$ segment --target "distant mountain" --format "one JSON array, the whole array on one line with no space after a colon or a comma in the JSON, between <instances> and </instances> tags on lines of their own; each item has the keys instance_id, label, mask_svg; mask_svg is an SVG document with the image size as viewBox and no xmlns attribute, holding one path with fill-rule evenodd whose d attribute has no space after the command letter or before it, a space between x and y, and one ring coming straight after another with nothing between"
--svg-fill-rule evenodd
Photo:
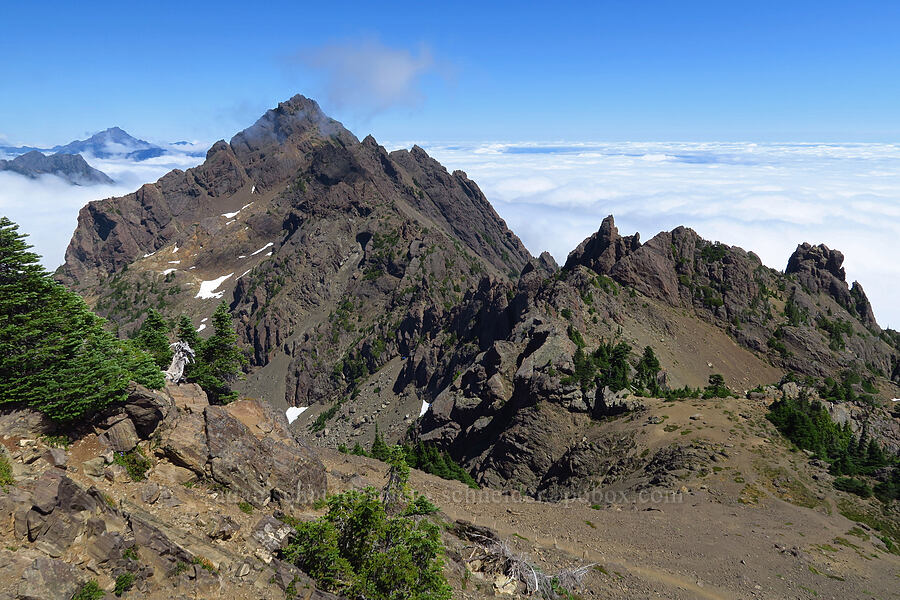
<instances>
[{"instance_id":1,"label":"distant mountain","mask_svg":"<svg viewBox=\"0 0 900 600\"><path fill-rule=\"evenodd\" d=\"M8 171L15 172L30 178L35 178L43 174L50 174L58 176L76 185L110 184L114 181L104 173L90 166L83 157L77 154L58 153L48 156L36 150L32 150L11 160L0 160L0 171Z\"/></svg>"},{"instance_id":2,"label":"distant mountain","mask_svg":"<svg viewBox=\"0 0 900 600\"><path fill-rule=\"evenodd\" d=\"M119 127L113 127L97 133L85 140L76 140L64 145L58 145L51 148L41 148L29 146L0 146L0 154L15 156L22 155L35 150L44 153L81 154L101 159L120 158L136 161L141 161L165 155L169 150L163 147L132 136ZM191 142L179 141L170 145L179 147L176 152L183 153L185 147L191 146ZM188 152L192 155L203 156L203 153L196 154Z\"/></svg>"},{"instance_id":3,"label":"distant mountain","mask_svg":"<svg viewBox=\"0 0 900 600\"><path fill-rule=\"evenodd\" d=\"M163 148L132 136L119 127L112 127L96 134L85 140L77 140L65 145L53 147L52 151L73 154L88 154L101 159L120 157L139 161L160 156L166 152Z\"/></svg>"}]
</instances>

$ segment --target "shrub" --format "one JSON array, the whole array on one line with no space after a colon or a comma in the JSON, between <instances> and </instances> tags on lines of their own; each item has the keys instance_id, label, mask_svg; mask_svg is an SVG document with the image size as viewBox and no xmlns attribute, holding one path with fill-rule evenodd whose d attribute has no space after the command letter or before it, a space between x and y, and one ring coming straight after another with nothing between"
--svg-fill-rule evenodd
<instances>
[{"instance_id":1,"label":"shrub","mask_svg":"<svg viewBox=\"0 0 900 600\"><path fill-rule=\"evenodd\" d=\"M128 572L121 574L117 577L115 582L114 593L117 597L121 597L122 595L133 587L135 576L133 573Z\"/></svg>"},{"instance_id":2,"label":"shrub","mask_svg":"<svg viewBox=\"0 0 900 600\"><path fill-rule=\"evenodd\" d=\"M0 454L0 489L5 491L9 488L7 487L15 484L15 480L12 473L12 466L4 452Z\"/></svg>"},{"instance_id":3,"label":"shrub","mask_svg":"<svg viewBox=\"0 0 900 600\"><path fill-rule=\"evenodd\" d=\"M88 582L84 583L78 591L72 596L71 600L100 600L105 596L105 592L99 585L96 580L89 580Z\"/></svg>"},{"instance_id":4,"label":"shrub","mask_svg":"<svg viewBox=\"0 0 900 600\"><path fill-rule=\"evenodd\" d=\"M373 487L350 491L328 498L328 513L316 521L298 524L281 557L296 565L313 578L324 589L354 599L389 600L449 600L452 592L443 574L443 547L438 526L426 519L407 517L410 503L405 490L409 470L404 461L402 449L391 448L389 482L382 494Z\"/></svg>"},{"instance_id":5,"label":"shrub","mask_svg":"<svg viewBox=\"0 0 900 600\"><path fill-rule=\"evenodd\" d=\"M133 481L141 481L146 479L146 473L152 465L150 459L146 457L140 448L137 447L127 453L123 452L116 453L113 462L123 466Z\"/></svg>"},{"instance_id":6,"label":"shrub","mask_svg":"<svg viewBox=\"0 0 900 600\"><path fill-rule=\"evenodd\" d=\"M837 477L833 482L833 486L839 490L855 494L864 498L872 497L873 492L872 488L865 482L858 479L847 477Z\"/></svg>"},{"instance_id":7,"label":"shrub","mask_svg":"<svg viewBox=\"0 0 900 600\"><path fill-rule=\"evenodd\" d=\"M245 501L238 502L238 508L243 512L249 515L253 515L254 509L252 505Z\"/></svg>"}]
</instances>

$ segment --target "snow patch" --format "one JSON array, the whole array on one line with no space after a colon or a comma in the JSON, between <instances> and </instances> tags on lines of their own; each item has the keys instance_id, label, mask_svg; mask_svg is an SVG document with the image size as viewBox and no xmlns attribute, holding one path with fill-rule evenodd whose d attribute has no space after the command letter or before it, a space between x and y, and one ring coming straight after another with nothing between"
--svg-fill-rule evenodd
<instances>
[{"instance_id":1,"label":"snow patch","mask_svg":"<svg viewBox=\"0 0 900 600\"><path fill-rule=\"evenodd\" d=\"M230 220L225 223L226 226L236 222L235 220Z\"/></svg>"},{"instance_id":2,"label":"snow patch","mask_svg":"<svg viewBox=\"0 0 900 600\"><path fill-rule=\"evenodd\" d=\"M289 407L285 412L286 416L288 420L289 424L293 422L305 411L310 407Z\"/></svg>"},{"instance_id":3,"label":"snow patch","mask_svg":"<svg viewBox=\"0 0 900 600\"><path fill-rule=\"evenodd\" d=\"M241 278L245 276L252 271L252 268L244 272L239 278Z\"/></svg>"},{"instance_id":4,"label":"snow patch","mask_svg":"<svg viewBox=\"0 0 900 600\"><path fill-rule=\"evenodd\" d=\"M266 253L266 254L264 255L268 257L273 255L272 251L270 251Z\"/></svg>"},{"instance_id":5,"label":"snow patch","mask_svg":"<svg viewBox=\"0 0 900 600\"><path fill-rule=\"evenodd\" d=\"M173 261L168 261L169 264L180 264L181 261L180 260L177 260Z\"/></svg>"},{"instance_id":6,"label":"snow patch","mask_svg":"<svg viewBox=\"0 0 900 600\"><path fill-rule=\"evenodd\" d=\"M201 324L196 330L198 333L202 331L206 328L206 324Z\"/></svg>"},{"instance_id":7,"label":"snow patch","mask_svg":"<svg viewBox=\"0 0 900 600\"><path fill-rule=\"evenodd\" d=\"M179 248L177 245L175 245L172 251L172 254L176 254L178 252Z\"/></svg>"},{"instance_id":8,"label":"snow patch","mask_svg":"<svg viewBox=\"0 0 900 600\"><path fill-rule=\"evenodd\" d=\"M240 255L239 254L238 259L244 259L248 257L245 255Z\"/></svg>"},{"instance_id":9,"label":"snow patch","mask_svg":"<svg viewBox=\"0 0 900 600\"><path fill-rule=\"evenodd\" d=\"M431 406L427 401L423 400L419 415L420 417L424 415L428 410Z\"/></svg>"},{"instance_id":10,"label":"snow patch","mask_svg":"<svg viewBox=\"0 0 900 600\"><path fill-rule=\"evenodd\" d=\"M234 212L222 213L221 216L226 217L224 218L230 219L234 218L240 211L239 210Z\"/></svg>"},{"instance_id":11,"label":"snow patch","mask_svg":"<svg viewBox=\"0 0 900 600\"><path fill-rule=\"evenodd\" d=\"M203 318L201 321L201 323L205 323L208 319L209 318Z\"/></svg>"},{"instance_id":12,"label":"snow patch","mask_svg":"<svg viewBox=\"0 0 900 600\"><path fill-rule=\"evenodd\" d=\"M252 186L251 191L250 193L252 194L256 192L256 187L254 186L256 185Z\"/></svg>"},{"instance_id":13,"label":"snow patch","mask_svg":"<svg viewBox=\"0 0 900 600\"><path fill-rule=\"evenodd\" d=\"M216 279L208 281L201 281L200 285L200 289L195 297L196 298L213 299L220 299L224 296L224 292L216 292L215 290L226 280L234 275L234 272Z\"/></svg>"},{"instance_id":14,"label":"snow patch","mask_svg":"<svg viewBox=\"0 0 900 600\"><path fill-rule=\"evenodd\" d=\"M167 275L177 270L178 269L172 268L168 268L161 272L162 275Z\"/></svg>"},{"instance_id":15,"label":"snow patch","mask_svg":"<svg viewBox=\"0 0 900 600\"><path fill-rule=\"evenodd\" d=\"M143 256L143 258L147 258L152 256L157 252L153 252L151 253L145 253Z\"/></svg>"},{"instance_id":16,"label":"snow patch","mask_svg":"<svg viewBox=\"0 0 900 600\"><path fill-rule=\"evenodd\" d=\"M271 247L275 244L273 242L269 242L264 246L251 254L250 256L254 256L264 251L270 247Z\"/></svg>"}]
</instances>

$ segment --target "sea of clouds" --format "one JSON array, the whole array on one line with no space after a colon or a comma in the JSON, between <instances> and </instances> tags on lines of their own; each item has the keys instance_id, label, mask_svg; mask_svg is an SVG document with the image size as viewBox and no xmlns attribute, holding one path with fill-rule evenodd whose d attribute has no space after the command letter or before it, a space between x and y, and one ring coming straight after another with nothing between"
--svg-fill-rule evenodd
<instances>
[{"instance_id":1,"label":"sea of clouds","mask_svg":"<svg viewBox=\"0 0 900 600\"><path fill-rule=\"evenodd\" d=\"M823 243L844 253L848 281L858 280L866 290L881 326L900 326L900 144L631 143L418 143L450 170L462 169L479 184L492 204L535 256L546 249L562 264L570 251L596 230L605 216L612 213L623 236L639 230L643 242L661 231L687 224L704 237L755 251L767 265L782 270L799 242ZM169 154L137 163L123 158L102 160L86 156L87 161L117 181L114 185L76 187L50 175L33 180L11 173L0 173L0 213L19 223L47 267L54 270L61 263L80 208L91 200L126 194L176 168L186 169L203 161L195 153L203 145L169 146ZM409 143L388 144L389 148L410 147Z\"/></svg>"},{"instance_id":2,"label":"sea of clouds","mask_svg":"<svg viewBox=\"0 0 900 600\"><path fill-rule=\"evenodd\" d=\"M612 213L623 236L638 230L644 242L660 231L686 224L704 237L756 252L767 265L782 270L799 242L823 243L844 253L848 281L859 280L873 304L880 325L900 328L900 157L900 144L630 143L418 143L450 170L461 169L477 182L496 209L534 255L546 249L560 262L585 238L597 230L603 218Z\"/></svg>"},{"instance_id":3,"label":"sea of clouds","mask_svg":"<svg viewBox=\"0 0 900 600\"><path fill-rule=\"evenodd\" d=\"M77 224L78 211L90 201L127 194L136 190L145 183L154 182L173 169L186 169L202 162L203 158L195 155L198 148L196 144L181 144L168 148L165 155L142 161L133 161L120 156L103 160L86 154L85 159L91 166L104 172L115 181L110 185L75 186L56 176L46 175L33 179L11 172L0 172L0 216L6 216L20 226L20 231L29 235L28 241L42 258L42 262L47 269L54 270L63 262L65 250ZM130 147L121 149L123 153L131 151Z\"/></svg>"}]
</instances>

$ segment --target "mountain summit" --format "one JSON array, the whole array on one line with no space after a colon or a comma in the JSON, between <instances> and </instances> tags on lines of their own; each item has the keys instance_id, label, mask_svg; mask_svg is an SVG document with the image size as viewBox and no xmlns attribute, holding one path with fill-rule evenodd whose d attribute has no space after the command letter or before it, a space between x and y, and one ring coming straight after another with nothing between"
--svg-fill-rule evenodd
<instances>
[{"instance_id":1,"label":"mountain summit","mask_svg":"<svg viewBox=\"0 0 900 600\"><path fill-rule=\"evenodd\" d=\"M188 313L202 329L220 299L229 300L243 338L253 349L247 393L297 405L331 400L353 389L362 377L416 350L418 332L440 322L476 288L484 275L501 282L517 276L531 256L463 171L449 172L419 148L388 153L370 136L361 142L338 122L326 116L314 101L299 95L266 112L254 125L211 147L203 164L184 172L177 170L127 196L92 202L81 210L78 225L58 276L126 330L136 327L144 310L152 306L171 314Z\"/></svg>"}]
</instances>

